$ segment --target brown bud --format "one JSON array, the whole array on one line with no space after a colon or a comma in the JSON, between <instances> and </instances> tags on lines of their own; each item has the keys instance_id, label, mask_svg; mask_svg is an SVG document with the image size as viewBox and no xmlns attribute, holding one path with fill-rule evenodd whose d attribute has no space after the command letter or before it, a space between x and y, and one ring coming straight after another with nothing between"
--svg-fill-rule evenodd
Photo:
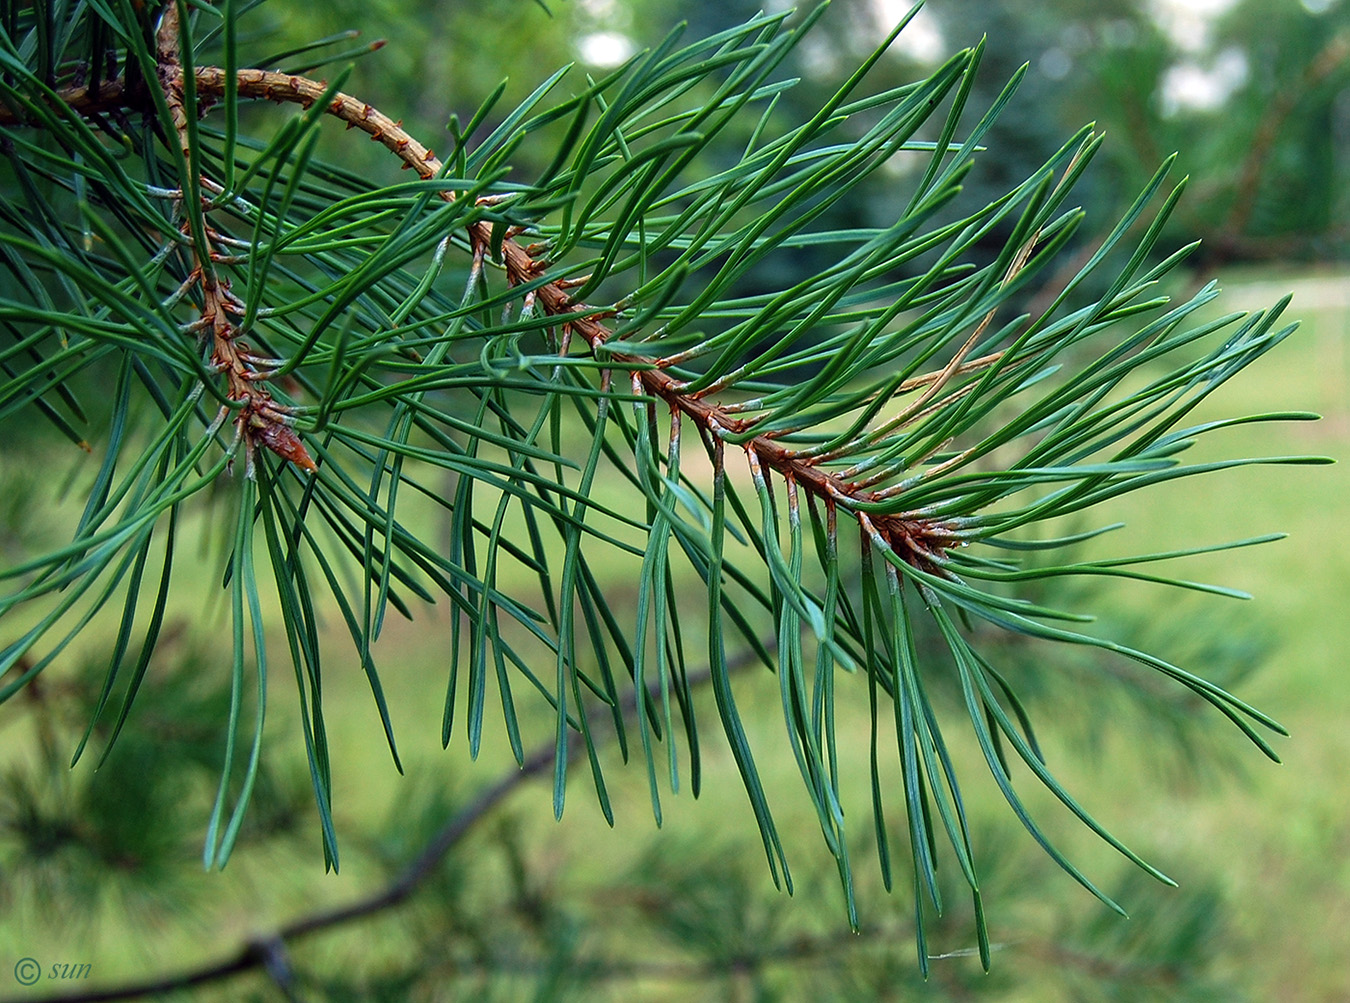
<instances>
[{"instance_id":1,"label":"brown bud","mask_svg":"<svg viewBox=\"0 0 1350 1003\"><path fill-rule=\"evenodd\" d=\"M305 470L312 472L317 470L317 466L306 449L299 437L291 427L280 422L268 421L257 431L257 436L266 447L283 458Z\"/></svg>"}]
</instances>

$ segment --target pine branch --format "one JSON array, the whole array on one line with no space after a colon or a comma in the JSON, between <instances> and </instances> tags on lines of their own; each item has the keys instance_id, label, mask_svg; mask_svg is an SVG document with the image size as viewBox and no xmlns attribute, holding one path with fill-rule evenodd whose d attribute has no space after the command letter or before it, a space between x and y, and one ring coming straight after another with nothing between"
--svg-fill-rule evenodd
<instances>
[{"instance_id":1,"label":"pine branch","mask_svg":"<svg viewBox=\"0 0 1350 1003\"><path fill-rule=\"evenodd\" d=\"M326 82L297 75L242 68L231 81L220 66L195 68L196 91L205 98L221 98L232 85L241 97L299 104L306 109L324 100L324 111L382 144L425 181L444 176L445 165L397 121L365 101L343 92L332 93ZM210 274L207 258L197 257L204 297L203 320L210 325L216 346L213 358L230 380L229 399L247 403L235 421L247 443L258 442L304 469L316 469L313 461L292 430L290 410L276 403L266 392L256 356L236 345L229 315L242 309ZM601 320L612 312L576 303L567 289L585 280L565 279L538 283L531 293L549 314L564 319L566 328L580 333L594 355L633 374L635 388L665 401L674 413L685 414L708 436L748 432L755 423L687 391L685 384L664 370L670 361L604 350L613 333ZM808 457L776 441L772 435L761 433L742 442L751 464L767 467L816 496L830 508L840 504L857 519L862 513L852 506L874 500L874 496L819 465L824 456ZM915 516L884 514L867 523L868 533L926 569L945 574L930 561L933 552L961 543L961 536L949 523ZM163 82L182 137L186 128L182 114L182 71L176 60L177 17L175 4L168 5L160 31ZM959 354L941 370L905 380L901 392L927 387L929 401L951 376L981 371L1001 361L1003 351L970 360ZM535 258L509 234L500 243L500 254L512 286L535 283L547 274L547 262ZM494 245L492 222L477 221L469 229L475 257ZM974 331L965 349L976 343L992 318L992 312ZM1030 240L1019 257L1023 264L1035 245ZM440 197L454 202L455 193L442 190ZM185 157L191 158L184 138Z\"/></svg>"},{"instance_id":2,"label":"pine branch","mask_svg":"<svg viewBox=\"0 0 1350 1003\"><path fill-rule=\"evenodd\" d=\"M307 471L317 466L293 429L293 410L276 402L266 388L266 362L237 340L232 317L245 309L215 274L212 260L220 254L209 245L211 231L203 219L201 229L207 236L207 254L194 247L195 281L202 291L202 326L213 337L212 363L227 376L227 399L242 405L233 422L246 446L248 469L252 470L252 449L260 444ZM369 103L344 92L333 93L327 82L293 74L244 67L231 77L219 66L194 67L195 92L203 99L220 99L231 86L243 98L298 104L306 110L322 100L324 112L371 136L426 181L443 177L447 166L397 121ZM754 422L686 390L686 385L665 371L672 360L604 350L613 333L601 321L612 312L576 303L567 289L585 280L561 279L538 284L531 292L544 309L581 335L593 354L634 375L635 387L666 402L674 413L687 415L705 435L714 436L751 431ZM741 442L750 462L771 469L832 507L839 503L857 519L856 503L874 501L874 496L819 465L824 456L809 457L776 441L771 434L760 434ZM885 514L868 523L868 532L929 570L940 571L928 559L932 552L961 543L961 537L949 523L913 516ZM157 33L161 85L173 117L184 159L190 167L194 161L184 103L184 73L178 57L180 28L177 3L168 3ZM981 371L1000 362L1003 351L970 360L959 354L940 370L906 379L899 392L928 387L925 403L953 376ZM498 249L512 285L535 283L547 274L548 265L508 235ZM57 97L81 115L104 110L124 95L121 81L112 81L91 97L83 87L57 91ZM469 227L475 256L493 246L493 223L479 220ZM976 343L992 318L991 312L970 336L965 349ZM1020 257L1023 264L1035 245L1029 240ZM442 190L439 197L454 202L455 192ZM212 183L198 175L204 188Z\"/></svg>"},{"instance_id":3,"label":"pine branch","mask_svg":"<svg viewBox=\"0 0 1350 1003\"><path fill-rule=\"evenodd\" d=\"M767 15L677 51L674 38L549 110L536 111L560 70L471 150L467 139L493 110L486 103L443 160L383 111L325 81L238 65L229 31L222 66L197 66L186 2L171 0L155 32L129 37L126 67L153 83L56 89L50 51L42 74L5 62L7 126L47 125L74 153L51 156L37 143L12 147L30 199L36 174L70 188L89 233L45 215L0 243L33 300L3 298L0 320L17 325L0 415L33 402L72 440L73 425L43 399L104 356L120 363L110 447L71 543L0 573L19 587L0 599L0 613L41 600L53 610L0 655L11 666L88 597L94 613L125 587L120 633L103 699L121 672L158 523L169 522L159 589L122 717L142 676L166 606L177 508L244 456L246 472L222 570L233 624L232 700L220 794L208 833L208 864L223 864L238 829L263 740L261 700L243 790L225 821L251 624L258 693L266 691L267 631L253 555L262 533L302 706L306 745L328 863L337 866L321 696L317 590L328 588L368 678L396 764L392 727L371 651L388 609L445 594L455 613L443 739L451 737L463 640L468 642L468 746L476 754L493 670L514 755L524 758L509 680L524 677L553 708L554 813L562 814L571 733L581 734L603 811L610 811L586 704L598 698L626 743L616 681L625 671L645 704L636 721L658 820L657 743L666 743L670 786L677 786L676 713L683 717L698 791L697 745L672 551L707 585L708 649L719 716L752 804L775 881L791 879L729 684L724 636L737 633L768 662L758 617L773 622L786 735L855 917L834 735L834 672L858 666L871 688L873 807L883 874L891 870L876 751L879 716L893 712L915 882L939 906L936 847L944 833L974 900L983 963L989 952L968 819L924 673L945 670L959 686L974 738L1008 806L1066 872L1109 906L1120 908L1047 841L1014 788L1009 750L1084 824L1152 876L1166 880L1097 822L1049 772L1023 704L981 649L970 622L1131 659L1195 693L1233 721L1270 758L1279 724L1215 684L1150 654L1063 626L1090 618L1004 592L1003 584L1071 575L1126 577L1236 597L1234 590L1145 573L1134 566L1220 548L1023 567L1013 550L1069 548L1098 532L1027 542L1022 532L1162 481L1253 463L1320 463L1315 457L1274 457L1182 465L1177 458L1202 434L1238 423L1311 418L1282 412L1178 426L1212 391L1289 335L1280 305L1245 319L1190 320L1217 292L1210 286L1174 307L1153 288L1190 250L1150 257L1181 188L1165 192L1166 164L1040 311L1008 318L1005 310L1070 242L1084 214L1065 201L1101 140L1086 127L1006 196L942 223L1015 82L956 139L982 48L960 51L920 83L854 97L894 34L812 115L775 135L767 126L783 84L770 78L821 10L779 36L786 15ZM815 221L900 151L923 153L910 203L884 228L821 231ZM310 158L323 116L339 119L393 153L420 180L384 187ZM142 157L153 186L121 171L81 115L102 116L118 87L129 108L146 111ZM845 250L821 272L762 295L738 296L736 284L771 253L836 243ZM620 627L589 557L592 540L641 562L633 630ZM768 102L738 163L679 187L679 178L742 111ZM251 161L237 132L241 98L303 107ZM503 179L514 145L556 123L564 136L552 163L528 186ZM395 501L409 488L449 514L449 547L435 548L399 521ZM119 469L134 386L163 414L141 459ZM692 425L712 460L712 490L679 471L683 425ZM498 586L503 558L537 577L543 610ZM841 570L838 509L859 523L860 577ZM633 490L641 512L592 490L606 459ZM470 256L462 297L436 288L450 246ZM920 666L914 638L922 617L951 656L935 669ZM726 476L726 446L743 448L755 495L748 503ZM89 621L90 614L0 693L1 700L32 680ZM562 448L567 405L591 438L584 458ZM409 471L425 462L455 474L453 491L434 492ZM1111 272L1103 292L1076 309L1070 299L1097 269ZM227 114L219 152L200 118L218 100ZM1104 346L1099 333L1146 312L1150 321ZM591 293L622 275L628 295L602 307ZM543 677L516 637L543 650L557 674ZM856 142L829 133L855 117L866 121ZM165 144L178 188L159 187L165 163L153 142ZM467 393L468 409L446 408L431 392ZM1002 244L991 263L967 261L979 243ZM745 555L768 575L767 587L729 558ZM345 415L388 413L383 433ZM43 285L48 276L76 306L63 310ZM289 379L319 403L292 407ZM688 302L680 287L694 273L703 285ZM242 300L227 283L248 265ZM936 113L936 142L915 139ZM506 289L490 285L488 264L501 267ZM669 438L662 452L660 406L669 411Z\"/></svg>"}]
</instances>

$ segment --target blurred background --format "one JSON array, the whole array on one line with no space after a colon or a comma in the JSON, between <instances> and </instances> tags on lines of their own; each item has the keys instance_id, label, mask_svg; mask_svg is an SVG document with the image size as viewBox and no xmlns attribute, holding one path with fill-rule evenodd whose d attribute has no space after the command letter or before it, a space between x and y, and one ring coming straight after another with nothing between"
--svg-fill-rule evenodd
<instances>
[{"instance_id":1,"label":"blurred background","mask_svg":"<svg viewBox=\"0 0 1350 1003\"><path fill-rule=\"evenodd\" d=\"M437 610L386 630L382 663L406 772L393 769L366 683L357 669L325 682L343 871L325 876L291 682L280 678L270 705L268 758L240 848L224 874L202 873L199 844L212 797L228 681L214 679L208 634L184 621L156 657L136 718L103 768L67 768L96 698L107 655L42 676L0 720L0 955L90 965L99 985L127 982L227 955L252 936L381 889L454 817L475 821L410 902L295 942L282 967L168 998L272 999L1181 1000L1350 1000L1350 802L1342 795L1350 761L1350 560L1343 520L1350 475L1342 468L1251 468L1151 493L1106 515L1129 523L1131 549L1155 551L1283 531L1286 541L1190 561L1186 576L1253 592L1254 602L1179 599L1144 587L1058 597L1113 611L1104 628L1229 686L1291 729L1280 767L1263 760L1225 720L1086 655L1010 645L1008 664L1031 695L1057 771L1105 825L1182 884L1175 890L1145 881L1045 798L1029 797L1068 854L1133 912L1118 919L1057 870L986 788L974 787L994 955L993 974L980 972L965 900L928 919L935 971L926 983L915 974L913 890L903 884L888 895L859 853L861 932L850 934L835 875L783 735L775 681L748 673L740 700L797 877L794 897L774 889L732 759L713 734L704 741L704 793L668 802L662 829L653 825L643 772L609 758L616 827L607 827L578 768L565 819L553 822L547 778L516 783L505 739L493 734L476 762L438 740L449 617ZM987 202L1033 172L1082 124L1094 121L1108 139L1080 192L1090 212L1080 249L1066 253L1065 281L1169 153L1192 182L1160 245L1166 251L1200 238L1177 291L1219 277L1222 311L1265 308L1289 291L1301 331L1207 407L1215 415L1305 408L1325 415L1319 424L1243 426L1204 447L1216 455L1345 454L1350 232L1350 0L930 0L878 68L875 89L912 79L956 49L987 39L982 74L970 106L982 112L1024 62L1030 68L966 186L970 202ZM487 129L556 67L575 60L574 74L608 71L684 22L691 39L743 22L761 7L750 0L329 0L321 5L269 0L248 14L249 45L276 52L356 27L336 48L388 41L361 58L349 86L425 137L464 121L505 81ZM901 0L837 0L788 72L803 82L783 95L784 116L806 117L909 9ZM40 445L0 445L0 561L16 560L49 532L34 500ZM892 218L909 194L900 170L839 209L838 226L871 226ZM384 178L390 165L373 143L352 147L334 127L324 155ZM863 753L848 809L865 819L870 810ZM865 735L868 717L860 689L839 730ZM475 815L475 798L500 781L503 796ZM20 992L0 966L0 998Z\"/></svg>"}]
</instances>

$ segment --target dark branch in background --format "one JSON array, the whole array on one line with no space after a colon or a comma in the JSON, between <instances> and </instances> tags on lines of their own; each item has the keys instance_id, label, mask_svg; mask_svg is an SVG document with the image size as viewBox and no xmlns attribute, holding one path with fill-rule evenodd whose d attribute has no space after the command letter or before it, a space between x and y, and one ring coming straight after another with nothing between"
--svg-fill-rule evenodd
<instances>
[{"instance_id":1,"label":"dark branch in background","mask_svg":"<svg viewBox=\"0 0 1350 1003\"><path fill-rule=\"evenodd\" d=\"M137 86L129 86L125 78L119 77L111 80L104 80L89 86L72 86L59 89L53 92L57 102L82 116L91 117L107 112L116 112L128 106L136 106L144 104L149 96L142 83ZM5 105L0 105L0 126L13 126L36 125Z\"/></svg>"},{"instance_id":2,"label":"dark branch in background","mask_svg":"<svg viewBox=\"0 0 1350 1003\"><path fill-rule=\"evenodd\" d=\"M228 958L175 974L100 990L43 997L43 1003L82 1003L136 999L213 983L264 967L278 982L287 946L294 940L390 909L407 900L423 881L430 877L447 853L495 807L522 783L551 769L555 744L550 739L531 754L520 769L512 771L484 790L449 819L437 835L396 878L373 895L338 908L302 917L271 933L252 937ZM21 1003L34 999L26 995L3 1003Z\"/></svg>"},{"instance_id":3,"label":"dark branch in background","mask_svg":"<svg viewBox=\"0 0 1350 1003\"><path fill-rule=\"evenodd\" d=\"M37 998L27 996L11 998L0 1003L90 1003L141 998L217 982L264 968L285 992L291 975L286 950L293 941L396 908L412 896L434 873L449 852L518 787L537 776L551 772L554 762L555 742L550 738L526 757L519 768L510 770L452 815L431 841L394 879L373 894L345 905L300 917L270 933L251 937L227 958L174 974L108 988ZM758 655L749 650L727 659L727 671L741 670L754 662ZM637 694L631 694L624 700L623 715L629 722L637 715ZM706 669L690 675L688 683L691 690L709 682L712 674ZM584 754L584 747L573 743L568 756L574 759ZM650 699L660 699L659 683L648 688Z\"/></svg>"}]
</instances>

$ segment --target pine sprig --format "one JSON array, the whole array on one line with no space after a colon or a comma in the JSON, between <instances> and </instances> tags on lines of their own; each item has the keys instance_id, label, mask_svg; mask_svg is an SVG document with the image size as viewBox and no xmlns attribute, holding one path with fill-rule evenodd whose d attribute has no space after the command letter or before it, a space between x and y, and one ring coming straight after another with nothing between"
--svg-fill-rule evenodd
<instances>
[{"instance_id":1,"label":"pine sprig","mask_svg":"<svg viewBox=\"0 0 1350 1003\"><path fill-rule=\"evenodd\" d=\"M580 735L602 810L612 820L591 710L607 706L625 756L635 726L658 821L661 787L703 782L686 652L695 617L706 617L713 694L777 881L792 882L729 678L730 647L744 643L777 672L788 741L857 922L834 722L840 669L867 675L872 715L873 806L883 874L892 881L878 749L883 717L895 728L916 893L939 908L940 835L974 896L980 957L990 962L973 841L948 741L928 690L935 672L957 680L976 743L1013 813L1066 871L1110 906L1120 908L1047 840L1014 788L1010 753L1095 833L1154 876L1166 880L1099 824L1049 771L1026 708L977 639L975 624L1103 651L1145 664L1215 706L1270 756L1277 722L1206 680L1150 654L1065 626L1090 618L1018 597L1018 584L1069 576L1128 577L1233 596L1236 592L1133 569L1179 553L1019 564L1018 550L1072 548L1087 534L1029 541L1017 535L1156 483L1251 463L1322 462L1305 456L1180 463L1199 436L1238 422L1312 418L1287 411L1179 426L1213 391L1292 333L1279 305L1251 316L1196 321L1214 286L1174 306L1157 289L1190 249L1157 260L1157 239L1182 187L1166 191L1166 163L1081 268L1038 316L1014 313L1085 217L1068 200L1102 140L1085 128L1022 184L985 206L963 207L961 186L1017 79L972 126L962 125L982 47L959 52L922 81L869 95L859 90L904 23L803 123L778 122L776 73L824 8L791 25L783 12L681 47L677 35L549 108L559 71L474 145L495 97L458 130L444 162L392 117L330 83L248 65L234 31L236 11L170 1L153 31L130 3L81 11L97 62L121 65L121 74L76 82L69 57L24 11L7 11L0 53L0 131L18 189L32 206L44 186L73 213L25 212L6 196L0 254L21 287L0 297L0 316L15 342L1 353L0 418L33 406L66 437L83 444L77 375L116 372L106 452L69 543L1 572L0 615L23 632L0 652L0 670L25 667L0 693L6 699L35 677L120 595L119 634L98 711L129 671L124 720L161 628L184 515L202 508L221 535L234 696L206 863L227 860L260 762L268 636L279 620L296 676L327 863L338 862L322 691L321 609L336 608L367 676L395 764L399 758L374 652L387 612L445 595L456 613L442 737L449 742L463 694L469 750L478 754L493 682L516 759L524 754L513 686L523 680L551 706L555 721L554 809L562 815L572 743ZM392 152L418 179L381 187L314 156L324 118L333 116ZM905 208L884 228L829 230L829 214L896 158L911 164ZM823 247L833 262L765 292L743 293L746 277ZM607 596L598 560L632 560L638 585L632 626ZM266 142L248 136L240 105L265 100L301 106ZM447 517L450 546L437 546L401 518L410 492ZM511 180L507 161L530 144L553 149L529 184ZM681 443L697 437L709 455L711 484L690 474ZM919 630L936 630L950 655L942 665L919 658ZM538 598L505 591L505 564L528 571ZM619 714L625 674L643 701L632 726ZM224 501L209 498L239 459L243 486ZM600 491L601 471L616 474L640 505ZM690 602L678 577L691 570L707 591ZM436 467L455 478L447 492L426 481ZM251 727L241 719L249 688L259 693ZM194 19L221 18L220 29L194 35ZM687 773L675 752L681 726L690 752ZM718 150L735 139L742 152L729 166ZM124 665L139 624L141 657Z\"/></svg>"}]
</instances>

